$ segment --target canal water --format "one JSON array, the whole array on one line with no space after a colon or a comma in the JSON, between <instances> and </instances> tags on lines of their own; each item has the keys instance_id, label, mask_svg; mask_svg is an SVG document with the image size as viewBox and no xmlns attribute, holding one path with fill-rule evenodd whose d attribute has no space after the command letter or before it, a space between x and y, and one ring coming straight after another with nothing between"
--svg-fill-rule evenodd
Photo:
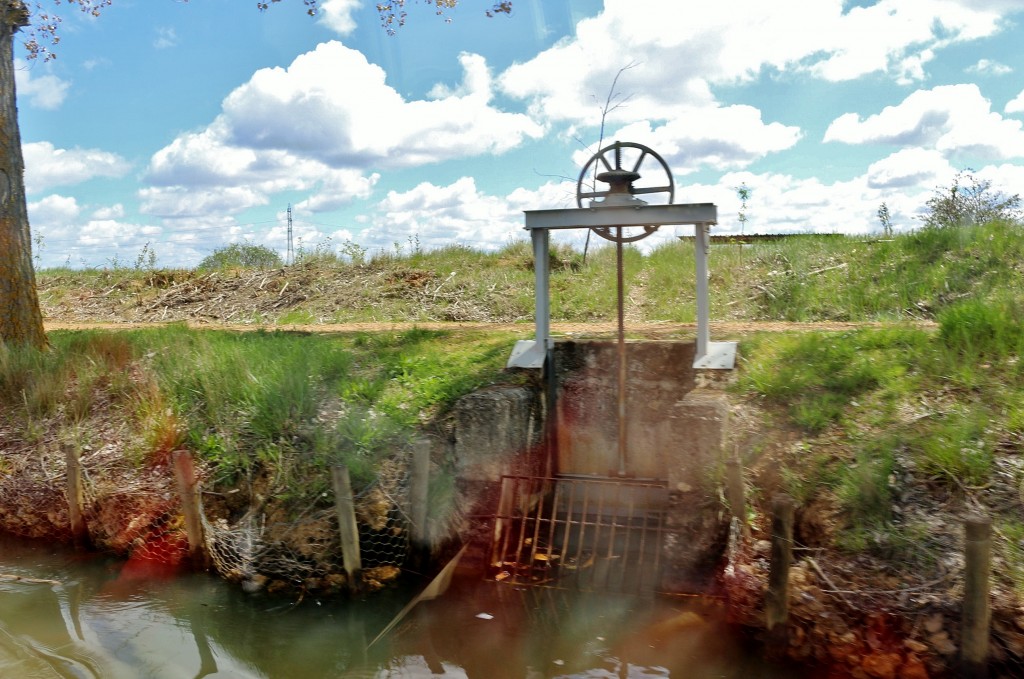
<instances>
[{"instance_id":1,"label":"canal water","mask_svg":"<svg viewBox=\"0 0 1024 679\"><path fill-rule=\"evenodd\" d=\"M715 606L702 601L574 593L547 589L519 589L499 583L457 580L442 598L420 604L382 639L370 645L413 594L401 591L381 592L358 601L246 594L214 576L174 574L97 555L83 555L50 543L0 536L0 574L53 582L16 581L0 576L0 679L283 678L385 678L456 677L493 679L685 677L689 679L794 677L791 671L762 665L718 618Z\"/></svg>"}]
</instances>

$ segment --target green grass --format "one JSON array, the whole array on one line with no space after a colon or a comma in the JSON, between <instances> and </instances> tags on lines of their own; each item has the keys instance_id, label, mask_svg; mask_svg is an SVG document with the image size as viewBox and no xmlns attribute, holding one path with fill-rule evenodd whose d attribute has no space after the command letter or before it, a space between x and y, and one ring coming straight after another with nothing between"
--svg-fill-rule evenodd
<instances>
[{"instance_id":1,"label":"green grass","mask_svg":"<svg viewBox=\"0 0 1024 679\"><path fill-rule=\"evenodd\" d=\"M0 405L5 413L48 429L78 430L113 406L137 434L127 453L138 465L162 460L175 448L186 446L211 465L215 481L233 484L265 474L274 478L277 491L294 499L315 500L327 482L326 468L334 464L348 464L357 483L371 480L379 459L400 450L417 425L444 411L462 394L502 378L502 371L513 337L503 334L412 330L400 333L322 335L276 332L193 331L182 325L124 332L52 332L50 352L0 347Z\"/></svg>"},{"instance_id":2,"label":"green grass","mask_svg":"<svg viewBox=\"0 0 1024 679\"><path fill-rule=\"evenodd\" d=\"M711 314L714 319L805 321L888 321L933 319L966 300L1024 299L1024 229L995 222L989 225L922 229L882 241L873 237L801 235L743 245L715 243L709 250ZM530 320L533 315L533 257L530 242L521 238L492 253L457 245L425 251L414 240L368 257L337 256L328 244L303 252L290 272L313 272L315 281L341 277L357 293L324 300L313 293L293 307L265 313L264 322L330 322L436 320ZM644 254L631 245L625 248L626 295L636 301L631 317L646 321L694 321L695 260L693 239L674 239ZM587 258L563 244L553 243L551 257L551 309L553 321L611 321L615 319L615 247L594 236ZM198 272L120 268L101 270L52 269L38 272L42 299L56 305L80 288L102 292L109 300L145 300Z\"/></svg>"}]
</instances>

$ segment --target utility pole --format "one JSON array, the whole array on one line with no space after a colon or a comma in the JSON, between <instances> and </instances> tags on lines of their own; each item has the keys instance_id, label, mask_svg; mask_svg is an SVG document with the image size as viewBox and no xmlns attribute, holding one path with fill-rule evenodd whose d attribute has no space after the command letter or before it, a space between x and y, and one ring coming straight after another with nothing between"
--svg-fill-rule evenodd
<instances>
[{"instance_id":1,"label":"utility pole","mask_svg":"<svg viewBox=\"0 0 1024 679\"><path fill-rule=\"evenodd\" d=\"M287 242L286 265L292 265L294 261L293 234L293 229L292 208L290 202L287 207Z\"/></svg>"}]
</instances>

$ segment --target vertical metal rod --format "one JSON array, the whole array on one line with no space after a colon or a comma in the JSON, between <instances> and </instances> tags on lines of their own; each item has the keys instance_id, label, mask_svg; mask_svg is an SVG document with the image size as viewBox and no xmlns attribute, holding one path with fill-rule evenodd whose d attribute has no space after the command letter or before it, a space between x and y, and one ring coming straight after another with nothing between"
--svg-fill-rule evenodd
<instances>
[{"instance_id":1,"label":"vertical metal rod","mask_svg":"<svg viewBox=\"0 0 1024 679\"><path fill-rule=\"evenodd\" d=\"M618 341L618 468L617 473L621 477L626 475L626 442L627 438L626 419L626 412L627 370L625 348L624 311L624 272L622 235L624 229L618 225L616 247L617 267Z\"/></svg>"},{"instance_id":2,"label":"vertical metal rod","mask_svg":"<svg viewBox=\"0 0 1024 679\"><path fill-rule=\"evenodd\" d=\"M602 530L604 526L604 513L605 495L609 487L604 484L597 484L596 487L599 494L597 512L595 519L595 533L594 531L592 558L594 566L593 567L590 580L591 587L596 589L599 585L597 578L601 568L606 568L609 564L601 562L601 557L600 550L601 546Z\"/></svg>"},{"instance_id":3,"label":"vertical metal rod","mask_svg":"<svg viewBox=\"0 0 1024 679\"><path fill-rule=\"evenodd\" d=\"M556 479L554 482L555 488L551 508L550 521L547 539L547 548L546 555L550 564L552 557L555 546L556 526L558 517L559 503L561 497L562 485ZM564 557L558 556L559 560Z\"/></svg>"},{"instance_id":4,"label":"vertical metal rod","mask_svg":"<svg viewBox=\"0 0 1024 679\"><path fill-rule=\"evenodd\" d=\"M624 559L630 559L630 548L631 536L635 527L635 504L637 489L635 488L629 493L628 500L626 522L625 540L623 549ZM638 555L638 582L639 580L639 574L642 573L642 566L644 559L642 548L642 539L643 531L646 530L646 524L641 527L641 550ZM626 591L628 571L626 564L624 564L623 575L620 585L621 591Z\"/></svg>"},{"instance_id":5,"label":"vertical metal rod","mask_svg":"<svg viewBox=\"0 0 1024 679\"><path fill-rule=\"evenodd\" d=\"M544 510L543 491L545 483L544 480L538 480L541 496L536 500L537 504L535 509L533 533L531 542L530 561L530 567L531 573L536 569L536 560L541 532L541 525Z\"/></svg>"},{"instance_id":6,"label":"vertical metal rod","mask_svg":"<svg viewBox=\"0 0 1024 679\"><path fill-rule=\"evenodd\" d=\"M576 566L578 574L577 583L583 578L581 572L583 564L581 562L586 531L587 520L589 508L589 488L587 484L583 484L583 499L581 511L580 530L577 538L578 542L576 549Z\"/></svg>"},{"instance_id":7,"label":"vertical metal rod","mask_svg":"<svg viewBox=\"0 0 1024 679\"><path fill-rule=\"evenodd\" d=\"M695 224L695 252L696 286L697 331L696 348L696 360L702 359L707 354L710 342L709 319L708 272L707 258L709 246L708 223Z\"/></svg>"},{"instance_id":8,"label":"vertical metal rod","mask_svg":"<svg viewBox=\"0 0 1024 679\"><path fill-rule=\"evenodd\" d=\"M550 332L549 268L549 230L545 228L536 228L531 231L534 258L535 280L535 308L536 344L547 350Z\"/></svg>"},{"instance_id":9,"label":"vertical metal rod","mask_svg":"<svg viewBox=\"0 0 1024 679\"><path fill-rule=\"evenodd\" d=\"M524 493L517 492L516 497L517 501L516 506L518 518L519 530L519 536L517 540L514 560L519 567L522 563L523 547L526 539L527 519L523 512L522 499L525 496L527 504L532 490L532 480L521 477L517 479L517 488L519 488L519 482L524 481L528 484L527 488ZM513 578L518 581L520 568L517 567Z\"/></svg>"},{"instance_id":10,"label":"vertical metal rod","mask_svg":"<svg viewBox=\"0 0 1024 679\"><path fill-rule=\"evenodd\" d=\"M562 482L569 484L569 498L566 507L565 525L560 556L561 566L567 566L566 562L571 548L571 537L573 522L573 512L576 495L576 482L571 480Z\"/></svg>"},{"instance_id":11,"label":"vertical metal rod","mask_svg":"<svg viewBox=\"0 0 1024 679\"><path fill-rule=\"evenodd\" d=\"M515 479L507 477L502 477L501 481L498 510L498 515L495 522L494 535L494 545L491 557L491 567L502 568L508 552L509 535L511 531L510 526L511 507L513 506L513 500Z\"/></svg>"}]
</instances>

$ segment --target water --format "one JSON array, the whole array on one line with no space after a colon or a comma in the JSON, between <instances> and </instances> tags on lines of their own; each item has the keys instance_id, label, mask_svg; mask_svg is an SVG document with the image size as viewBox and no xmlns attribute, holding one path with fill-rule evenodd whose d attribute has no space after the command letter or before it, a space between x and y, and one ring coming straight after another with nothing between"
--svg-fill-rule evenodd
<instances>
[{"instance_id":1,"label":"water","mask_svg":"<svg viewBox=\"0 0 1024 679\"><path fill-rule=\"evenodd\" d=\"M476 679L539 679L543 677L671 677L704 678L793 677L793 673L760 665L715 617L714 606L658 599L576 594L555 590L523 590L500 584L461 580L441 599L421 604L386 637L366 648L410 597L408 592L388 592L359 601L248 595L212 576L172 574L95 555L80 555L63 547L0 536L0 574L52 580L62 584L0 581L0 679L281 678L413 678L437 676Z\"/></svg>"}]
</instances>

